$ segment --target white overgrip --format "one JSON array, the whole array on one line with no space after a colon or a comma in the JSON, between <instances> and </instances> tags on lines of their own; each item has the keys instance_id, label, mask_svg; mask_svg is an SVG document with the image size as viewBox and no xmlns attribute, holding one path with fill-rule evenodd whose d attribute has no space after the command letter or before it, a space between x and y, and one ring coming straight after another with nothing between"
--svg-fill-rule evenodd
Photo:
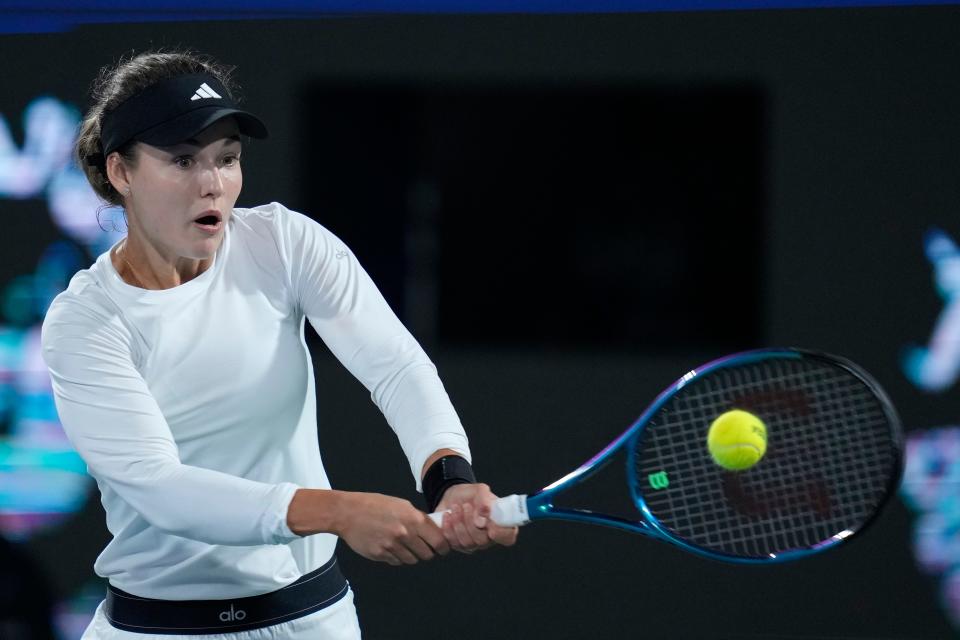
<instances>
[{"instance_id":1,"label":"white overgrip","mask_svg":"<svg viewBox=\"0 0 960 640\"><path fill-rule=\"evenodd\" d=\"M495 502L491 512L491 518L498 524L502 526L521 526L527 524L530 520L527 508L527 496L523 494L512 494L512 495L500 498Z\"/></svg>"},{"instance_id":2,"label":"white overgrip","mask_svg":"<svg viewBox=\"0 0 960 640\"><path fill-rule=\"evenodd\" d=\"M526 503L526 495L513 494L496 500L491 511L491 517L493 521L502 526L522 526L530 521ZM443 517L447 510L428 514L435 524L442 526Z\"/></svg>"}]
</instances>

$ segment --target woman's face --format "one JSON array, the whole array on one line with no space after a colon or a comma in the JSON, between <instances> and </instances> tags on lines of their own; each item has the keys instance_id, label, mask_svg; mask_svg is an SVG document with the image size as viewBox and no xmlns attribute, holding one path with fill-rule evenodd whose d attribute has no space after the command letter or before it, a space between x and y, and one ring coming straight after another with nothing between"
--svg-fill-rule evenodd
<instances>
[{"instance_id":1,"label":"woman's face","mask_svg":"<svg viewBox=\"0 0 960 640\"><path fill-rule=\"evenodd\" d=\"M172 261L182 258L203 259L211 257L220 246L225 229L242 186L242 173L240 165L241 145L237 125L233 118L228 117L220 120L185 142L170 147L156 147L142 143L138 144L136 166L129 169L127 175L130 191L125 201L147 239L161 253ZM206 215L216 215L221 219L214 229L204 228L194 221Z\"/></svg>"}]
</instances>

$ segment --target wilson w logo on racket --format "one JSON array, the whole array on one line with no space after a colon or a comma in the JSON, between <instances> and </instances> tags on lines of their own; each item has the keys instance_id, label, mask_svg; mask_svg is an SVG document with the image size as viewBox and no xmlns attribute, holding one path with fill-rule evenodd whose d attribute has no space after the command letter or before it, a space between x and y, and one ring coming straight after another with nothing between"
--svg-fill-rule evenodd
<instances>
[{"instance_id":1,"label":"wilson w logo on racket","mask_svg":"<svg viewBox=\"0 0 960 640\"><path fill-rule=\"evenodd\" d=\"M660 471L660 472L649 474L648 478L650 486L654 489L666 489L669 485L669 480L665 471Z\"/></svg>"},{"instance_id":2,"label":"wilson w logo on racket","mask_svg":"<svg viewBox=\"0 0 960 640\"><path fill-rule=\"evenodd\" d=\"M537 493L500 498L491 516L497 523L511 527L542 519L561 519L603 525L650 536L713 559L753 563L778 562L805 557L840 544L862 531L874 519L898 487L903 463L901 426L895 410L880 386L857 365L832 355L796 349L755 350L732 355L694 369L661 393L629 429L580 467ZM555 497L588 479L622 450L626 455L626 480L636 511L633 518L554 506ZM430 514L439 523L443 514Z\"/></svg>"}]
</instances>

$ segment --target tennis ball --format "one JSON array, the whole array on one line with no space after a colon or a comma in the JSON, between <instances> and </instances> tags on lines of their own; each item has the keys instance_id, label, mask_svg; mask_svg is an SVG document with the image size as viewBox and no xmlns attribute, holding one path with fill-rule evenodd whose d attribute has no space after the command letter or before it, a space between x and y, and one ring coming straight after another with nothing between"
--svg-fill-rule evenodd
<instances>
[{"instance_id":1,"label":"tennis ball","mask_svg":"<svg viewBox=\"0 0 960 640\"><path fill-rule=\"evenodd\" d=\"M756 464L765 455L767 444L767 434L765 425L757 416L746 411L735 409L722 414L713 421L708 431L707 442L708 449L713 459L719 466L732 471L746 470Z\"/></svg>"}]
</instances>

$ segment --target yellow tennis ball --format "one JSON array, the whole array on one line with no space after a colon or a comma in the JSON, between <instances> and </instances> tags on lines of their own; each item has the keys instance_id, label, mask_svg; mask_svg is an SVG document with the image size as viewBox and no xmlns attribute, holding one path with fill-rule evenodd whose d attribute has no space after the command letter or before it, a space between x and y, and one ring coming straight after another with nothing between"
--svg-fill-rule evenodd
<instances>
[{"instance_id":1,"label":"yellow tennis ball","mask_svg":"<svg viewBox=\"0 0 960 640\"><path fill-rule=\"evenodd\" d=\"M755 415L746 411L735 409L722 414L711 423L707 438L707 446L714 461L723 468L734 471L743 471L753 466L765 455L767 444L767 432L764 423Z\"/></svg>"}]
</instances>

